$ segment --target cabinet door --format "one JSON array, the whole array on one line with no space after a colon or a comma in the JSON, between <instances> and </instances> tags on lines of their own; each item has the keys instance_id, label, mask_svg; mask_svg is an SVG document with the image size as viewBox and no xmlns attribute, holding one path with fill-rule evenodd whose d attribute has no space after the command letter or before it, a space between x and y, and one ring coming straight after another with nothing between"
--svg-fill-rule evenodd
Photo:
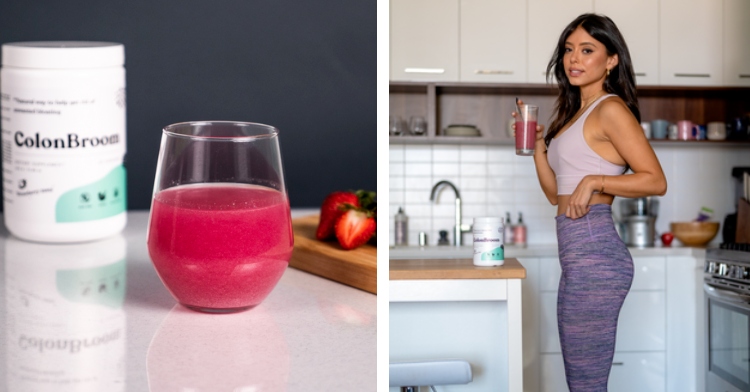
<instances>
[{"instance_id":1,"label":"cabinet door","mask_svg":"<svg viewBox=\"0 0 750 392\"><path fill-rule=\"evenodd\" d=\"M521 83L526 81L526 3L522 1L508 0L461 0L460 9L460 80L466 82L512 82Z\"/></svg>"},{"instance_id":2,"label":"cabinet door","mask_svg":"<svg viewBox=\"0 0 750 392\"><path fill-rule=\"evenodd\" d=\"M622 353L616 352L614 356L612 368L608 384L608 392L629 392L638 391L661 392L665 391L666 385L666 361L664 353Z\"/></svg>"},{"instance_id":3,"label":"cabinet door","mask_svg":"<svg viewBox=\"0 0 750 392\"><path fill-rule=\"evenodd\" d=\"M750 36L750 1L746 0L724 0L724 76L725 84L731 86L750 86L750 46L747 41Z\"/></svg>"},{"instance_id":4,"label":"cabinet door","mask_svg":"<svg viewBox=\"0 0 750 392\"><path fill-rule=\"evenodd\" d=\"M660 0L660 65L660 85L719 85L723 84L722 71L722 2L714 0Z\"/></svg>"},{"instance_id":5,"label":"cabinet door","mask_svg":"<svg viewBox=\"0 0 750 392\"><path fill-rule=\"evenodd\" d=\"M658 58L659 51L657 38L659 34L658 3L652 0L631 0L627 2L620 0L595 0L594 8L595 12L606 15L614 21L624 38L630 53L634 71L636 75L636 81L638 85L658 85Z\"/></svg>"},{"instance_id":6,"label":"cabinet door","mask_svg":"<svg viewBox=\"0 0 750 392\"><path fill-rule=\"evenodd\" d=\"M528 36L528 65L527 82L532 83L546 83L546 72L547 66L555 50L560 35L565 27L578 16L584 13L592 12L593 8L592 0L570 0L566 1L550 0L528 0L528 22L527 26Z\"/></svg>"},{"instance_id":7,"label":"cabinet door","mask_svg":"<svg viewBox=\"0 0 750 392\"><path fill-rule=\"evenodd\" d=\"M665 391L666 378L665 363L665 357L663 353L615 353L613 364L608 383L608 392L628 392L639 391L660 392ZM567 391L563 359L561 354L542 354L541 359L541 392L554 392Z\"/></svg>"},{"instance_id":8,"label":"cabinet door","mask_svg":"<svg viewBox=\"0 0 750 392\"><path fill-rule=\"evenodd\" d=\"M663 257L637 257L633 259L634 267L634 276L633 281L630 291L647 290L665 290L666 286L666 259Z\"/></svg>"},{"instance_id":9,"label":"cabinet door","mask_svg":"<svg viewBox=\"0 0 750 392\"><path fill-rule=\"evenodd\" d=\"M396 81L458 81L458 0L390 0L390 79Z\"/></svg>"}]
</instances>

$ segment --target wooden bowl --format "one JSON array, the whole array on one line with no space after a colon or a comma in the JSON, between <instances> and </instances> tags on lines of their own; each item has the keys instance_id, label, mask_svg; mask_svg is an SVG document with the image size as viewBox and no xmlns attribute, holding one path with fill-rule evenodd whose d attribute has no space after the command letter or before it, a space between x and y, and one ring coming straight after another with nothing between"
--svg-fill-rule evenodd
<instances>
[{"instance_id":1,"label":"wooden bowl","mask_svg":"<svg viewBox=\"0 0 750 392\"><path fill-rule=\"evenodd\" d=\"M686 246L692 246L701 247L706 245L715 237L718 232L720 224L719 222L702 222L693 221L689 222L673 222L670 224L670 228L675 237Z\"/></svg>"}]
</instances>

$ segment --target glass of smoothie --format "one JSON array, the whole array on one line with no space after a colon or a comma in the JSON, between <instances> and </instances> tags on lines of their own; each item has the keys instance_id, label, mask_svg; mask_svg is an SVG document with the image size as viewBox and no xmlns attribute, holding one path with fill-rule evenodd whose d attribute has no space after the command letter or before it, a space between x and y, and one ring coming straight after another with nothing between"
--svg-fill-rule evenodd
<instances>
[{"instance_id":1,"label":"glass of smoothie","mask_svg":"<svg viewBox=\"0 0 750 392\"><path fill-rule=\"evenodd\" d=\"M539 110L538 106L522 104L518 106L518 111L519 111L515 117L515 135L516 155L521 155L526 156L533 155L536 141L536 134L538 111Z\"/></svg>"},{"instance_id":2,"label":"glass of smoothie","mask_svg":"<svg viewBox=\"0 0 750 392\"><path fill-rule=\"evenodd\" d=\"M159 152L147 238L149 255L160 278L174 298L181 304L193 310L216 313L225 313L246 310L262 302L277 284L288 264L293 248L290 207L284 182L277 129L263 124L225 121L177 123L164 128Z\"/></svg>"}]
</instances>

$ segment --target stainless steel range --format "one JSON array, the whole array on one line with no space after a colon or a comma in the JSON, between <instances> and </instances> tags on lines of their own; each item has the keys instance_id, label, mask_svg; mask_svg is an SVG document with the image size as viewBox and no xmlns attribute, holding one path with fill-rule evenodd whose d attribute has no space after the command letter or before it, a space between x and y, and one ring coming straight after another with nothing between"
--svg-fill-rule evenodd
<instances>
[{"instance_id":1,"label":"stainless steel range","mask_svg":"<svg viewBox=\"0 0 750 392\"><path fill-rule=\"evenodd\" d=\"M717 392L750 392L750 244L723 244L717 249L706 249L704 287L707 305L706 346L708 354L706 380L706 391Z\"/></svg>"}]
</instances>

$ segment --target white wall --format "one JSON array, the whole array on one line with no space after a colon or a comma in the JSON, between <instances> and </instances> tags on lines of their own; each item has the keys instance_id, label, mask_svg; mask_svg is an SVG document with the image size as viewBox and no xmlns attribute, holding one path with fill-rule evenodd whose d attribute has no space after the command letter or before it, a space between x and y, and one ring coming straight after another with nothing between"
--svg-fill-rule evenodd
<instances>
[{"instance_id":1,"label":"white wall","mask_svg":"<svg viewBox=\"0 0 750 392\"><path fill-rule=\"evenodd\" d=\"M429 201L431 186L443 179L453 182L461 191L463 206L463 223L470 224L475 216L505 216L507 210L511 213L513 223L517 222L519 212L523 213L524 221L528 228L528 245L556 243L554 215L557 209L548 203L538 184L532 157L516 156L513 146L452 145L390 145L389 218L390 236L389 243L393 244L393 217L401 206L409 217L409 245L416 245L419 231L427 231L429 244L436 245L439 230L446 230L451 233L454 222L454 194L449 188L442 189L435 203ZM735 185L730 173L733 166L750 166L750 148L704 144L689 146L677 145L654 147L668 180L668 192L660 201L660 214L656 223L657 233L668 231L670 222L693 220L702 206L714 208L714 219L722 223L727 214L735 211ZM721 230L711 244L721 243ZM464 242L471 244L471 234L465 234ZM619 209L617 199L614 210L617 216Z\"/></svg>"}]
</instances>

